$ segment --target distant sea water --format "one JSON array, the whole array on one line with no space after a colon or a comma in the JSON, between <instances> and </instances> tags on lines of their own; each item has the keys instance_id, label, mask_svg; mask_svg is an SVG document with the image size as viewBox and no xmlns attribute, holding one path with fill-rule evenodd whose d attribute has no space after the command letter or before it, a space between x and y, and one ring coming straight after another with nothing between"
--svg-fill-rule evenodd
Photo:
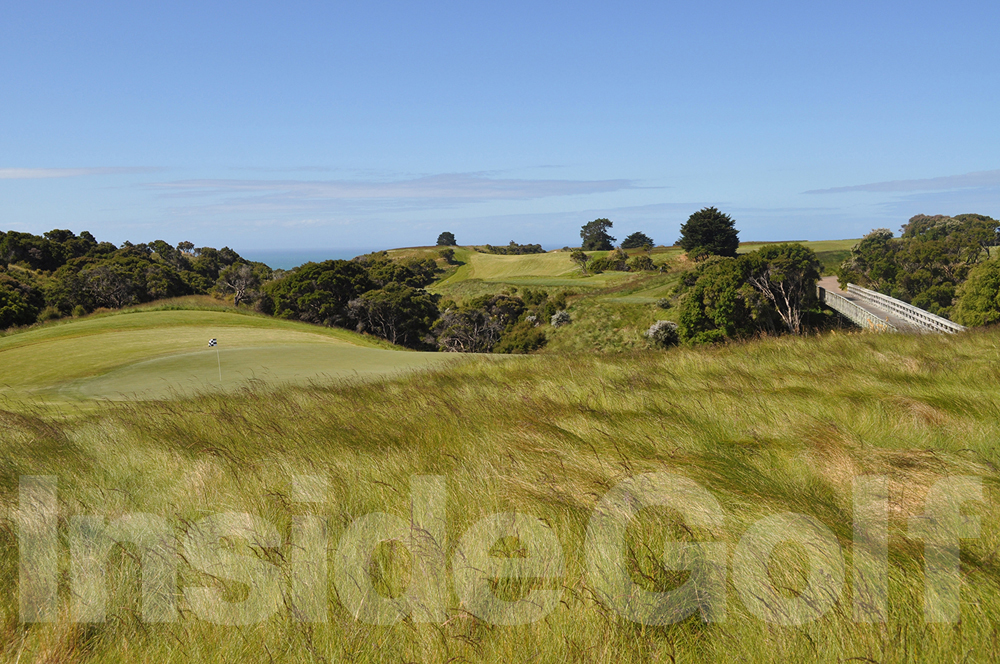
<instances>
[{"instance_id":1,"label":"distant sea water","mask_svg":"<svg viewBox=\"0 0 1000 664\"><path fill-rule=\"evenodd\" d=\"M353 249L312 249L290 250L248 250L239 252L241 256L249 260L263 263L274 269L281 269L288 270L308 262L318 262L341 259L346 260L376 250L369 248L355 248Z\"/></svg>"}]
</instances>

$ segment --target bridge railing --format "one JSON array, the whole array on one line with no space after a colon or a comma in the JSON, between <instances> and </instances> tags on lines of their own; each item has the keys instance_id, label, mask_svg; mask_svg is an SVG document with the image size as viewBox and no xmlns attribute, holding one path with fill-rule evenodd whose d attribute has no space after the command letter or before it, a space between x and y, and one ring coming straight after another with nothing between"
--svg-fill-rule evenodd
<instances>
[{"instance_id":1,"label":"bridge railing","mask_svg":"<svg viewBox=\"0 0 1000 664\"><path fill-rule=\"evenodd\" d=\"M921 329L939 332L954 333L964 331L968 328L887 295L852 284L848 284L847 292L861 300L886 311Z\"/></svg>"},{"instance_id":2,"label":"bridge railing","mask_svg":"<svg viewBox=\"0 0 1000 664\"><path fill-rule=\"evenodd\" d=\"M880 318L853 302L836 293L831 292L822 287L817 286L819 300L840 313L860 327L873 331L896 331L895 326Z\"/></svg>"}]
</instances>

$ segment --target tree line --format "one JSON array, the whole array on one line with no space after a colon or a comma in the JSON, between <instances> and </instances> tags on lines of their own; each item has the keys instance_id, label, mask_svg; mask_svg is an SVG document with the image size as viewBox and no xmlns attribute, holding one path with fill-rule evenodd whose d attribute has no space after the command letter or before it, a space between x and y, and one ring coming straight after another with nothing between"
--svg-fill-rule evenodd
<instances>
[{"instance_id":1,"label":"tree line","mask_svg":"<svg viewBox=\"0 0 1000 664\"><path fill-rule=\"evenodd\" d=\"M191 242L181 242L175 247L161 240L138 244L125 242L120 248L108 242L98 242L91 233L84 231L78 236L70 230L55 229L40 236L14 231L0 232L0 329L71 315L80 316L103 308L114 309L165 298L214 292L233 294L237 303L247 299L251 290L272 277L272 270L264 264L245 260L230 248L195 247Z\"/></svg>"},{"instance_id":2,"label":"tree line","mask_svg":"<svg viewBox=\"0 0 1000 664\"><path fill-rule=\"evenodd\" d=\"M273 270L264 264L246 260L230 248L195 247L189 241L172 246L161 240L140 244L99 242L86 230L78 236L69 230L53 230L41 236L17 232L0 232L0 330L67 316L80 316L104 309L116 309L160 299L196 294L214 294L232 297L235 306L253 306L258 312L282 318L356 330L414 349L474 352L529 352L545 344L544 326L566 307L565 293L551 296L545 291L510 289L502 294L474 299L460 305L424 290L441 271L435 259L393 259L384 250L350 259L307 263L289 271Z\"/></svg>"},{"instance_id":3,"label":"tree line","mask_svg":"<svg viewBox=\"0 0 1000 664\"><path fill-rule=\"evenodd\" d=\"M863 237L837 271L842 288L852 283L881 292L941 316L951 317L953 312L971 321L970 302L961 305L961 288L977 267L989 261L991 248L1000 244L1000 223L986 215L972 214L927 216L922 214L912 217L901 229L901 236L896 238L890 229L875 229Z\"/></svg>"}]
</instances>

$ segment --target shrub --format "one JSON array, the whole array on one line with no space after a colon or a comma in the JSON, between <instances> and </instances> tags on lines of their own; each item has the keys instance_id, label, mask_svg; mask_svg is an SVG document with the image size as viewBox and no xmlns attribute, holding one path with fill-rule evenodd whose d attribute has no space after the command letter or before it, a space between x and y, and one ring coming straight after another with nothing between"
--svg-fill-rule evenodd
<instances>
[{"instance_id":1,"label":"shrub","mask_svg":"<svg viewBox=\"0 0 1000 664\"><path fill-rule=\"evenodd\" d=\"M679 343L678 324L672 321L662 320L658 320L649 328L644 335L656 344L663 347L667 347L675 345Z\"/></svg>"},{"instance_id":2,"label":"shrub","mask_svg":"<svg viewBox=\"0 0 1000 664\"><path fill-rule=\"evenodd\" d=\"M79 304L73 307L72 313L73 318L79 318L85 316L87 312L83 306Z\"/></svg>"},{"instance_id":3,"label":"shrub","mask_svg":"<svg viewBox=\"0 0 1000 664\"><path fill-rule=\"evenodd\" d=\"M515 354L526 354L543 347L547 341L543 330L536 328L534 324L526 319L526 320L516 325L503 335L502 339L493 349L494 353Z\"/></svg>"},{"instance_id":4,"label":"shrub","mask_svg":"<svg viewBox=\"0 0 1000 664\"><path fill-rule=\"evenodd\" d=\"M550 324L554 327L559 327L570 323L571 319L570 315L565 310L561 310L553 314L550 320Z\"/></svg>"},{"instance_id":5,"label":"shrub","mask_svg":"<svg viewBox=\"0 0 1000 664\"><path fill-rule=\"evenodd\" d=\"M657 268L650 257L647 255L637 255L629 259L626 265L629 271L635 272L646 271L655 271Z\"/></svg>"},{"instance_id":6,"label":"shrub","mask_svg":"<svg viewBox=\"0 0 1000 664\"><path fill-rule=\"evenodd\" d=\"M37 319L40 322L59 319L63 316L57 307L51 306L47 306L38 314Z\"/></svg>"},{"instance_id":7,"label":"shrub","mask_svg":"<svg viewBox=\"0 0 1000 664\"><path fill-rule=\"evenodd\" d=\"M507 246L494 246L488 244L481 248L477 248L479 252L502 255L514 255L535 254L546 253L540 244L526 244L522 245L517 243L512 240Z\"/></svg>"},{"instance_id":8,"label":"shrub","mask_svg":"<svg viewBox=\"0 0 1000 664\"><path fill-rule=\"evenodd\" d=\"M662 309L669 309L673 306L669 298L660 298L657 302L657 306Z\"/></svg>"}]
</instances>

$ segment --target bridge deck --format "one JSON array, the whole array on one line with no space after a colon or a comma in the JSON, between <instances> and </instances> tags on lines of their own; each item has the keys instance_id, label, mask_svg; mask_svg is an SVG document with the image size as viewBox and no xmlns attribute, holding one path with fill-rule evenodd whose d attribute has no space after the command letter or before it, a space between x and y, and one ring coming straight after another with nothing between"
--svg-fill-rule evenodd
<instances>
[{"instance_id":1,"label":"bridge deck","mask_svg":"<svg viewBox=\"0 0 1000 664\"><path fill-rule=\"evenodd\" d=\"M904 332L922 332L924 331L905 320L878 307L872 305L845 291L841 290L836 276L828 276L820 279L818 285L823 288L831 292L841 296L883 320L885 320L899 331Z\"/></svg>"}]
</instances>

